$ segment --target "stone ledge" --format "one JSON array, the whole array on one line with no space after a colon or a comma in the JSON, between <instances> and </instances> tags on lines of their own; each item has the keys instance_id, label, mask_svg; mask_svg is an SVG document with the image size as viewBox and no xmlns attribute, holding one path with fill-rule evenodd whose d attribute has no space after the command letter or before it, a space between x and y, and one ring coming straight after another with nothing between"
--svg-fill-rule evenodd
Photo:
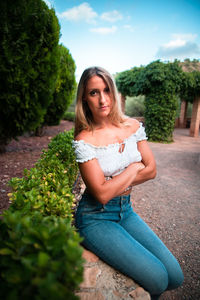
<instances>
[{"instance_id":1,"label":"stone ledge","mask_svg":"<svg viewBox=\"0 0 200 300\"><path fill-rule=\"evenodd\" d=\"M80 286L80 289L75 294L80 297L81 300L124 300L128 299L141 300L150 300L151 298L148 292L147 292L137 284L133 280L112 268L101 260L94 254L88 250L84 249L83 254L83 258L85 259L84 270L84 279Z\"/></svg>"}]
</instances>

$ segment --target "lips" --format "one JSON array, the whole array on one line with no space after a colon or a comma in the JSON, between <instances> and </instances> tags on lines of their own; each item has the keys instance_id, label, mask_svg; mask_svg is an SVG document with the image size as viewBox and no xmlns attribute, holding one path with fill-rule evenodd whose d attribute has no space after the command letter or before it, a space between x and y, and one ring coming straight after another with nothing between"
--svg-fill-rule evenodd
<instances>
[{"instance_id":1,"label":"lips","mask_svg":"<svg viewBox=\"0 0 200 300\"><path fill-rule=\"evenodd\" d=\"M109 107L107 106L103 106L98 109L105 109Z\"/></svg>"}]
</instances>

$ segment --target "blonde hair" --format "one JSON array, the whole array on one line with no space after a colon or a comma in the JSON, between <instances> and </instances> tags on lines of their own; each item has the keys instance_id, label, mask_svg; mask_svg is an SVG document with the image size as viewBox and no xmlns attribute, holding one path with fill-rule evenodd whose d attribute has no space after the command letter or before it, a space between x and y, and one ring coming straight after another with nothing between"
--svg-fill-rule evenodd
<instances>
[{"instance_id":1,"label":"blonde hair","mask_svg":"<svg viewBox=\"0 0 200 300\"><path fill-rule=\"evenodd\" d=\"M101 77L108 86L111 93L112 101L112 107L110 112L109 117L112 123L117 126L120 126L121 123L124 123L125 119L123 114L121 110L121 106L117 89L113 77L104 69L100 67L92 67L85 70L82 75L79 82L77 92L76 104L75 113L76 114L75 121L75 136L77 136L81 131L85 129L90 131L94 129L93 128L94 123L92 114L88 106L86 101L83 100L88 80L93 76L97 76Z\"/></svg>"}]
</instances>

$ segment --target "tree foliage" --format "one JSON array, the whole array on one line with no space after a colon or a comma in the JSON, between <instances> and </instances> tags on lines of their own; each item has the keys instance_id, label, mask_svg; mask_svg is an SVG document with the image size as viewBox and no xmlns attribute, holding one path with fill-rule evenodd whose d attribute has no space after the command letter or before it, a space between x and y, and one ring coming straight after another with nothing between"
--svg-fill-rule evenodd
<instances>
[{"instance_id":1,"label":"tree foliage","mask_svg":"<svg viewBox=\"0 0 200 300\"><path fill-rule=\"evenodd\" d=\"M182 81L180 94L182 99L186 100L185 101L193 103L193 102L195 98L200 96L200 71L194 71L190 72L184 72Z\"/></svg>"},{"instance_id":2,"label":"tree foliage","mask_svg":"<svg viewBox=\"0 0 200 300\"><path fill-rule=\"evenodd\" d=\"M1 13L0 24L0 41L1 45L0 64L1 85L0 90L0 144L9 141L9 139L14 138L26 131L33 130L42 122L48 106L52 99L52 95L55 88L55 84L58 66L57 67L58 55L58 44L60 28L57 18L53 9L49 9L47 5L41 0L7 0L0 2L0 9Z\"/></svg>"},{"instance_id":3,"label":"tree foliage","mask_svg":"<svg viewBox=\"0 0 200 300\"><path fill-rule=\"evenodd\" d=\"M133 69L119 73L116 75L115 79L117 86L118 89L121 94L125 96L137 96L141 94L142 94L142 82L139 80L142 79L140 75L146 69L143 67L135 67Z\"/></svg>"},{"instance_id":4,"label":"tree foliage","mask_svg":"<svg viewBox=\"0 0 200 300\"><path fill-rule=\"evenodd\" d=\"M53 100L49 106L46 113L44 122L49 125L58 125L63 116L67 109L74 99L76 86L75 73L75 63L68 49L62 45L59 45L59 57L60 55L59 64L59 70L56 83L56 87L53 96Z\"/></svg>"}]
</instances>

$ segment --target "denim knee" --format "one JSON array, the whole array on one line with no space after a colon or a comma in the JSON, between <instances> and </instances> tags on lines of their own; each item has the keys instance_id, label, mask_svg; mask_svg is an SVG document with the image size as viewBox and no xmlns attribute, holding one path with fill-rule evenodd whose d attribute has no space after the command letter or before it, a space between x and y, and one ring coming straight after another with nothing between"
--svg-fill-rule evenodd
<instances>
[{"instance_id":1,"label":"denim knee","mask_svg":"<svg viewBox=\"0 0 200 300\"><path fill-rule=\"evenodd\" d=\"M184 276L182 271L180 267L179 267L173 275L174 275L173 278L170 278L169 276L169 281L168 290L175 289L182 285L184 280Z\"/></svg>"},{"instance_id":2,"label":"denim knee","mask_svg":"<svg viewBox=\"0 0 200 300\"><path fill-rule=\"evenodd\" d=\"M162 268L159 272L158 270L155 275L155 272L153 278L151 278L151 285L148 290L149 291L151 295L159 295L163 293L163 292L167 290L168 284L168 274L164 267L163 270Z\"/></svg>"}]
</instances>

